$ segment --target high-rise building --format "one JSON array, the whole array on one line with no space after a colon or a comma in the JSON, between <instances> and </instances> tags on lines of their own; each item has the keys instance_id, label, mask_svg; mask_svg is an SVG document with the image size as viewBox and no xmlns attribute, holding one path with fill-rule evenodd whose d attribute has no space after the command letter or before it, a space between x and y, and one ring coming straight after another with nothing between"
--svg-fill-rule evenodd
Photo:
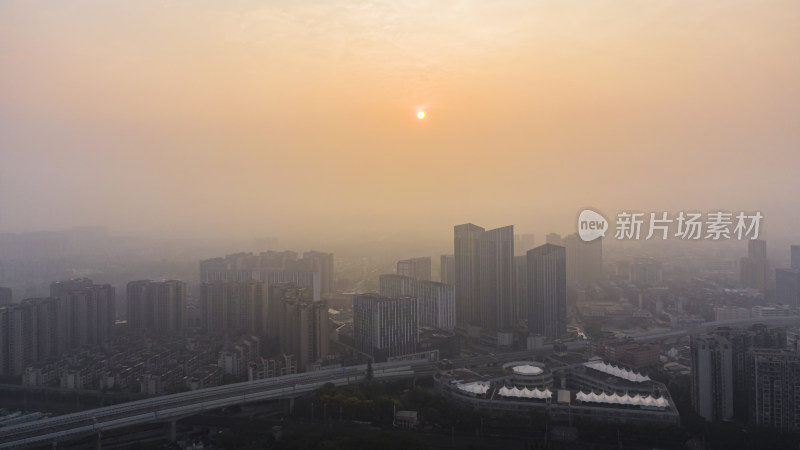
<instances>
[{"instance_id":1,"label":"high-rise building","mask_svg":"<svg viewBox=\"0 0 800 450\"><path fill-rule=\"evenodd\" d=\"M691 395L693 407L697 414L712 422L732 419L734 412L733 353L731 344L726 337L716 334L693 336L690 345L691 352L692 372Z\"/></svg>"},{"instance_id":2,"label":"high-rise building","mask_svg":"<svg viewBox=\"0 0 800 450\"><path fill-rule=\"evenodd\" d=\"M33 307L34 320L35 346L32 356L32 361L40 361L50 357L58 357L61 353L63 346L59 339L59 325L60 299L52 298L35 298L23 300L22 305Z\"/></svg>"},{"instance_id":3,"label":"high-rise building","mask_svg":"<svg viewBox=\"0 0 800 450\"><path fill-rule=\"evenodd\" d=\"M562 237L558 234L556 233L548 233L546 236L546 243L560 246L564 246L564 241Z\"/></svg>"},{"instance_id":4,"label":"high-rise building","mask_svg":"<svg viewBox=\"0 0 800 450\"><path fill-rule=\"evenodd\" d=\"M50 297L61 299L59 317L59 327L58 332L62 350L73 348L73 332L75 327L74 322L75 314L72 296L72 292L94 285L91 279L85 278L77 278L75 279L51 283L50 288Z\"/></svg>"},{"instance_id":5,"label":"high-rise building","mask_svg":"<svg viewBox=\"0 0 800 450\"><path fill-rule=\"evenodd\" d=\"M257 260L258 268L262 269L273 269L292 268L293 264L297 261L298 255L296 252L290 251L267 251L259 254Z\"/></svg>"},{"instance_id":6,"label":"high-rise building","mask_svg":"<svg viewBox=\"0 0 800 450\"><path fill-rule=\"evenodd\" d=\"M662 262L653 258L638 258L628 265L630 282L642 287L653 287L662 285L663 279Z\"/></svg>"},{"instance_id":7,"label":"high-rise building","mask_svg":"<svg viewBox=\"0 0 800 450\"><path fill-rule=\"evenodd\" d=\"M451 285L455 285L455 255L440 255L440 281L445 284Z\"/></svg>"},{"instance_id":8,"label":"high-rise building","mask_svg":"<svg viewBox=\"0 0 800 450\"><path fill-rule=\"evenodd\" d=\"M756 426L773 428L785 431L795 431L800 429L800 355L790 351L777 349L753 349L748 353L747 367L749 394L749 422Z\"/></svg>"},{"instance_id":9,"label":"high-rise building","mask_svg":"<svg viewBox=\"0 0 800 450\"><path fill-rule=\"evenodd\" d=\"M115 289L109 285L94 285L72 293L73 308L75 313L73 317L73 347L78 347L87 344L101 346L106 344L113 334L113 330L116 319Z\"/></svg>"},{"instance_id":10,"label":"high-rise building","mask_svg":"<svg viewBox=\"0 0 800 450\"><path fill-rule=\"evenodd\" d=\"M177 280L159 281L141 280L129 282L127 286L127 305L129 329L136 331L153 331L163 333L180 333L187 327L187 296L186 283Z\"/></svg>"},{"instance_id":11,"label":"high-rise building","mask_svg":"<svg viewBox=\"0 0 800 450\"><path fill-rule=\"evenodd\" d=\"M602 277L602 238L587 242L583 241L577 234L572 234L563 239L566 250L567 274L567 285L572 286L575 282L580 283L583 287L598 282Z\"/></svg>"},{"instance_id":12,"label":"high-rise building","mask_svg":"<svg viewBox=\"0 0 800 450\"><path fill-rule=\"evenodd\" d=\"M268 312L267 288L265 283L257 280L249 280L226 284L227 319L226 330L250 334L264 334Z\"/></svg>"},{"instance_id":13,"label":"high-rise building","mask_svg":"<svg viewBox=\"0 0 800 450\"><path fill-rule=\"evenodd\" d=\"M412 297L416 297L416 280L407 276L391 274L384 274L379 276L379 292L381 296L388 297L404 297L408 296Z\"/></svg>"},{"instance_id":14,"label":"high-rise building","mask_svg":"<svg viewBox=\"0 0 800 450\"><path fill-rule=\"evenodd\" d=\"M381 296L388 297L414 297L418 299L419 317L419 326L452 331L455 327L455 295L453 286L441 283L423 280L417 280L405 276L389 274L379 276L379 291Z\"/></svg>"},{"instance_id":15,"label":"high-rise building","mask_svg":"<svg viewBox=\"0 0 800 450\"><path fill-rule=\"evenodd\" d=\"M419 327L418 302L416 298L410 297L403 297L393 298L381 296L377 294L361 294L354 296L354 309L353 326L355 343L361 351L372 356L377 361L382 361L389 357L415 353L419 338Z\"/></svg>"},{"instance_id":16,"label":"high-rise building","mask_svg":"<svg viewBox=\"0 0 800 450\"><path fill-rule=\"evenodd\" d=\"M283 283L293 283L311 289L314 300L317 301L321 299L321 295L320 278L319 274L312 271L304 270L269 269L259 271L259 280L263 281L268 289L273 285ZM269 300L269 290L267 294L268 302Z\"/></svg>"},{"instance_id":17,"label":"high-rise building","mask_svg":"<svg viewBox=\"0 0 800 450\"><path fill-rule=\"evenodd\" d=\"M200 287L200 293L201 327L210 333L225 333L228 327L228 299L230 295L229 288L229 282L218 280L210 282L202 283Z\"/></svg>"},{"instance_id":18,"label":"high-rise building","mask_svg":"<svg viewBox=\"0 0 800 450\"><path fill-rule=\"evenodd\" d=\"M75 348L85 345L104 346L112 335L116 318L115 288L106 284L101 285L95 284L90 280L84 278L52 283L50 287L50 297L62 299L59 303L59 327L58 334L63 346L62 350L68 348Z\"/></svg>"},{"instance_id":19,"label":"high-rise building","mask_svg":"<svg viewBox=\"0 0 800 450\"><path fill-rule=\"evenodd\" d=\"M18 376L22 374L26 366L36 362L36 354L38 346L37 339L37 326L35 308L33 304L20 304L0 308L0 374L14 376Z\"/></svg>"},{"instance_id":20,"label":"high-rise building","mask_svg":"<svg viewBox=\"0 0 800 450\"><path fill-rule=\"evenodd\" d=\"M310 251L303 254L303 260L310 271L319 274L320 286L320 295L323 295L335 292L334 287L334 255L331 253L326 253L315 251Z\"/></svg>"},{"instance_id":21,"label":"high-rise building","mask_svg":"<svg viewBox=\"0 0 800 450\"><path fill-rule=\"evenodd\" d=\"M0 306L7 306L12 304L12 291L10 288L4 287L0 287Z\"/></svg>"},{"instance_id":22,"label":"high-rise building","mask_svg":"<svg viewBox=\"0 0 800 450\"><path fill-rule=\"evenodd\" d=\"M515 330L518 323L518 312L515 301L514 264L514 236L513 225L486 231L479 236L479 262L480 324L483 329L492 332L506 330Z\"/></svg>"},{"instance_id":23,"label":"high-rise building","mask_svg":"<svg viewBox=\"0 0 800 450\"><path fill-rule=\"evenodd\" d=\"M784 269L776 269L775 273L776 303L789 306L791 308L796 308L800 307L800 246L796 245L792 245L790 249L791 263L790 268Z\"/></svg>"},{"instance_id":24,"label":"high-rise building","mask_svg":"<svg viewBox=\"0 0 800 450\"><path fill-rule=\"evenodd\" d=\"M800 271L800 245L790 245L790 268L797 271Z\"/></svg>"},{"instance_id":25,"label":"high-rise building","mask_svg":"<svg viewBox=\"0 0 800 450\"><path fill-rule=\"evenodd\" d=\"M415 294L418 300L419 316L419 326L450 331L454 330L456 322L455 313L455 291L452 285L430 281L416 281Z\"/></svg>"},{"instance_id":26,"label":"high-rise building","mask_svg":"<svg viewBox=\"0 0 800 450\"><path fill-rule=\"evenodd\" d=\"M766 246L766 240L748 240L748 256L740 260L740 280L743 287L748 288L756 289L763 294L766 293L766 288L768 276L768 266Z\"/></svg>"},{"instance_id":27,"label":"high-rise building","mask_svg":"<svg viewBox=\"0 0 800 450\"><path fill-rule=\"evenodd\" d=\"M116 322L117 311L116 302L116 289L109 285L97 285L92 288L93 293L94 311L90 314L90 318L96 320L96 324L91 327L90 338L90 342L95 342L99 345L104 346L114 335L114 329Z\"/></svg>"},{"instance_id":28,"label":"high-rise building","mask_svg":"<svg viewBox=\"0 0 800 450\"><path fill-rule=\"evenodd\" d=\"M469 223L454 227L455 290L456 302L456 316L458 324L480 324L480 277L479 254L479 240L485 229Z\"/></svg>"},{"instance_id":29,"label":"high-rise building","mask_svg":"<svg viewBox=\"0 0 800 450\"><path fill-rule=\"evenodd\" d=\"M94 285L93 280L86 278L76 278L70 280L55 282L50 284L50 293L52 298L63 298L72 292L78 290Z\"/></svg>"},{"instance_id":30,"label":"high-rise building","mask_svg":"<svg viewBox=\"0 0 800 450\"><path fill-rule=\"evenodd\" d=\"M262 334L268 333L267 320L269 316L266 288L265 282L254 280L245 280L236 282L230 282L218 281L201 284L200 304L203 318L201 322L206 330L211 333L233 333Z\"/></svg>"},{"instance_id":31,"label":"high-rise building","mask_svg":"<svg viewBox=\"0 0 800 450\"><path fill-rule=\"evenodd\" d=\"M312 289L292 282L284 282L269 285L268 320L268 334L277 337L277 343L280 352L287 353L283 350L290 345L288 341L285 331L286 303L291 302L304 303L313 302L313 298Z\"/></svg>"},{"instance_id":32,"label":"high-rise building","mask_svg":"<svg viewBox=\"0 0 800 450\"><path fill-rule=\"evenodd\" d=\"M296 360L299 371L307 371L315 363L320 363L328 354L328 306L326 301L314 301L310 290L292 283L283 283L271 286L271 300L276 306L272 309L279 317L279 343L282 354L293 355Z\"/></svg>"},{"instance_id":33,"label":"high-rise building","mask_svg":"<svg viewBox=\"0 0 800 450\"><path fill-rule=\"evenodd\" d=\"M791 269L776 269L776 303L788 306L792 308L796 308L800 307L800 270L795 270Z\"/></svg>"},{"instance_id":34,"label":"high-rise building","mask_svg":"<svg viewBox=\"0 0 800 450\"><path fill-rule=\"evenodd\" d=\"M770 348L777 349L786 347L787 333L782 328L769 328L762 324L757 324L745 329L734 329L720 328L713 333L725 337L730 342L733 394L733 415L737 418L746 422L748 415L748 387L746 363L746 354L753 348Z\"/></svg>"},{"instance_id":35,"label":"high-rise building","mask_svg":"<svg viewBox=\"0 0 800 450\"><path fill-rule=\"evenodd\" d=\"M514 273L515 283L515 300L518 310L518 316L526 320L529 315L528 295L527 288L528 283L527 262L527 254L519 256L515 256L514 261L515 275Z\"/></svg>"},{"instance_id":36,"label":"high-rise building","mask_svg":"<svg viewBox=\"0 0 800 450\"><path fill-rule=\"evenodd\" d=\"M418 257L409 259L398 261L397 266L397 274L400 275L410 277L419 280L431 280L431 257Z\"/></svg>"},{"instance_id":37,"label":"high-rise building","mask_svg":"<svg viewBox=\"0 0 800 450\"><path fill-rule=\"evenodd\" d=\"M320 343L324 336L324 348L321 343L317 346L327 353L327 321L321 321L322 313L327 319L327 302L320 301L313 298L313 289L293 282L284 282L270 285L269 290L267 333L272 339L276 347L275 352L291 353L299 346L306 348L312 344L307 344L303 336L303 342L293 345L290 341L291 337L286 327L287 316L290 305L294 310L301 307L291 305L308 305L301 308L319 308L312 313L319 315L315 341ZM312 362L326 355L318 355L312 360L299 361L302 355L296 354L298 363L305 367L308 362Z\"/></svg>"},{"instance_id":38,"label":"high-rise building","mask_svg":"<svg viewBox=\"0 0 800 450\"><path fill-rule=\"evenodd\" d=\"M566 333L566 255L565 248L551 244L545 244L527 252L527 267L528 323L530 333L544 336L550 340L557 339Z\"/></svg>"},{"instance_id":39,"label":"high-rise building","mask_svg":"<svg viewBox=\"0 0 800 450\"><path fill-rule=\"evenodd\" d=\"M283 283L292 283L309 288L315 301L320 301L324 285L332 294L333 286L333 254L316 252L307 252L302 260L297 258L297 253L289 251L266 251L256 256L251 253L243 253L201 261L201 279L204 284L201 288L201 303L205 304L203 327L211 332L230 332L244 328L244 332L265 334L264 348L275 349L278 344L278 332L280 324L278 315L268 313L273 308L270 297L271 293L270 286ZM257 310L247 319L243 316L250 306ZM257 280L264 285L258 288L250 282ZM234 324L237 316L241 319L238 325ZM261 300L262 290L265 298Z\"/></svg>"},{"instance_id":40,"label":"high-rise building","mask_svg":"<svg viewBox=\"0 0 800 450\"><path fill-rule=\"evenodd\" d=\"M217 281L242 281L252 279L255 268L250 266L244 267L235 263L231 255L225 258L216 258L204 260L200 262L200 277L201 283L207 283Z\"/></svg>"},{"instance_id":41,"label":"high-rise building","mask_svg":"<svg viewBox=\"0 0 800 450\"><path fill-rule=\"evenodd\" d=\"M92 285L63 294L69 298L73 311L73 332L68 341L62 340L63 321L62 317L61 298L37 298L25 299L21 303L0 308L0 374L19 376L28 365L54 357L58 357L64 350L81 345L103 346L110 337L114 319L109 314L109 307L113 307L113 287L102 285Z\"/></svg>"},{"instance_id":42,"label":"high-rise building","mask_svg":"<svg viewBox=\"0 0 800 450\"><path fill-rule=\"evenodd\" d=\"M223 281L244 281L252 279L259 279L268 285L285 282L296 282L314 288L314 300L319 300L322 294L329 294L334 292L334 262L333 254L314 251L306 252L301 259L297 258L297 253L290 251L277 252L272 250L255 255L251 253L241 253L229 255L224 258L216 258L200 261L200 276L201 282Z\"/></svg>"},{"instance_id":43,"label":"high-rise building","mask_svg":"<svg viewBox=\"0 0 800 450\"><path fill-rule=\"evenodd\" d=\"M527 251L535 247L535 234L514 234L514 242L515 256L526 256Z\"/></svg>"},{"instance_id":44,"label":"high-rise building","mask_svg":"<svg viewBox=\"0 0 800 450\"><path fill-rule=\"evenodd\" d=\"M756 260L763 261L767 260L767 245L766 240L752 239L748 241L748 257Z\"/></svg>"}]
</instances>

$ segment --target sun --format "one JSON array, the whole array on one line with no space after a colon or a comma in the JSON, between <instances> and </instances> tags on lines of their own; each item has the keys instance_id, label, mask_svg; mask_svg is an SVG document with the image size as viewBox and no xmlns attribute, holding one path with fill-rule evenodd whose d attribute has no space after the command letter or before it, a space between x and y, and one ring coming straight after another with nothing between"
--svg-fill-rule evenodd
<instances>
[{"instance_id":1,"label":"sun","mask_svg":"<svg viewBox=\"0 0 800 450\"><path fill-rule=\"evenodd\" d=\"M418 119L424 119L425 117L425 112L423 111L418 111L417 114Z\"/></svg>"}]
</instances>

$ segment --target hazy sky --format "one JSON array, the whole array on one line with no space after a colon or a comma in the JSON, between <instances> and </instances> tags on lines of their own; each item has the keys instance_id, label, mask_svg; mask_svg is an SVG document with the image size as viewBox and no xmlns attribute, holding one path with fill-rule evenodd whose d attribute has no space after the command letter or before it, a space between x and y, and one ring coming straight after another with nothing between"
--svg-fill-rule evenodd
<instances>
[{"instance_id":1,"label":"hazy sky","mask_svg":"<svg viewBox=\"0 0 800 450\"><path fill-rule=\"evenodd\" d=\"M573 231L578 209L591 205L611 216L621 210L762 210L765 229L786 234L800 227L800 1L768 1L395 1L19 1L0 0L0 232L53 229L82 225L105 225L128 232L196 235L387 236L419 230L438 236L452 235L452 225L470 221L490 228L514 223L521 232ZM418 108L427 112L425 120L415 118Z\"/></svg>"}]
</instances>

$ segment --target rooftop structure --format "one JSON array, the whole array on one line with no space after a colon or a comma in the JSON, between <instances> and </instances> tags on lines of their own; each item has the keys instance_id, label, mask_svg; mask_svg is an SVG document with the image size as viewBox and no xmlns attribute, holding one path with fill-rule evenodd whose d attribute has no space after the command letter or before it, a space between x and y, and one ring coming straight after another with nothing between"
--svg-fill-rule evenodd
<instances>
[{"instance_id":1,"label":"rooftop structure","mask_svg":"<svg viewBox=\"0 0 800 450\"><path fill-rule=\"evenodd\" d=\"M524 375L539 375L543 373L543 369L539 367L525 364L527 365L516 366L512 369L515 374Z\"/></svg>"},{"instance_id":2,"label":"rooftop structure","mask_svg":"<svg viewBox=\"0 0 800 450\"><path fill-rule=\"evenodd\" d=\"M519 389L516 387L510 388L510 389L504 386L497 391L497 394L504 397L524 398L535 399L551 399L553 393L548 389L541 390L537 389L526 389L528 388Z\"/></svg>"},{"instance_id":3,"label":"rooftop structure","mask_svg":"<svg viewBox=\"0 0 800 450\"><path fill-rule=\"evenodd\" d=\"M641 382L650 381L650 377L619 367L610 365L600 360L584 363L586 367L633 382L639 383Z\"/></svg>"}]
</instances>

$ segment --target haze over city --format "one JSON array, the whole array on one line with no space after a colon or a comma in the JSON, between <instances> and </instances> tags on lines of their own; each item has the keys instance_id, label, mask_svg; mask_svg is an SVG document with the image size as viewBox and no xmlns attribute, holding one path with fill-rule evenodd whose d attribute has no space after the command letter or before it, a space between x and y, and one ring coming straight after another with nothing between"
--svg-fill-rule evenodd
<instances>
[{"instance_id":1,"label":"haze over city","mask_svg":"<svg viewBox=\"0 0 800 450\"><path fill-rule=\"evenodd\" d=\"M793 0L606 0L329 0L0 1L0 448L254 449L651 449L712 450L800 448L800 57L800 2Z\"/></svg>"},{"instance_id":2,"label":"haze over city","mask_svg":"<svg viewBox=\"0 0 800 450\"><path fill-rule=\"evenodd\" d=\"M100 224L123 234L198 238L278 236L285 242L355 241L366 239L413 240L449 244L453 225L470 221L493 227L514 224L520 231L573 233L578 210L590 205L610 217L622 210L661 211L698 210L762 211L766 236L781 239L800 226L800 215L790 194L798 190L800 91L800 7L793 1L762 3L749 1L667 2L332 2L178 1L131 4L91 0L76 2L1 2L0 12L0 232L24 232Z\"/></svg>"}]
</instances>

